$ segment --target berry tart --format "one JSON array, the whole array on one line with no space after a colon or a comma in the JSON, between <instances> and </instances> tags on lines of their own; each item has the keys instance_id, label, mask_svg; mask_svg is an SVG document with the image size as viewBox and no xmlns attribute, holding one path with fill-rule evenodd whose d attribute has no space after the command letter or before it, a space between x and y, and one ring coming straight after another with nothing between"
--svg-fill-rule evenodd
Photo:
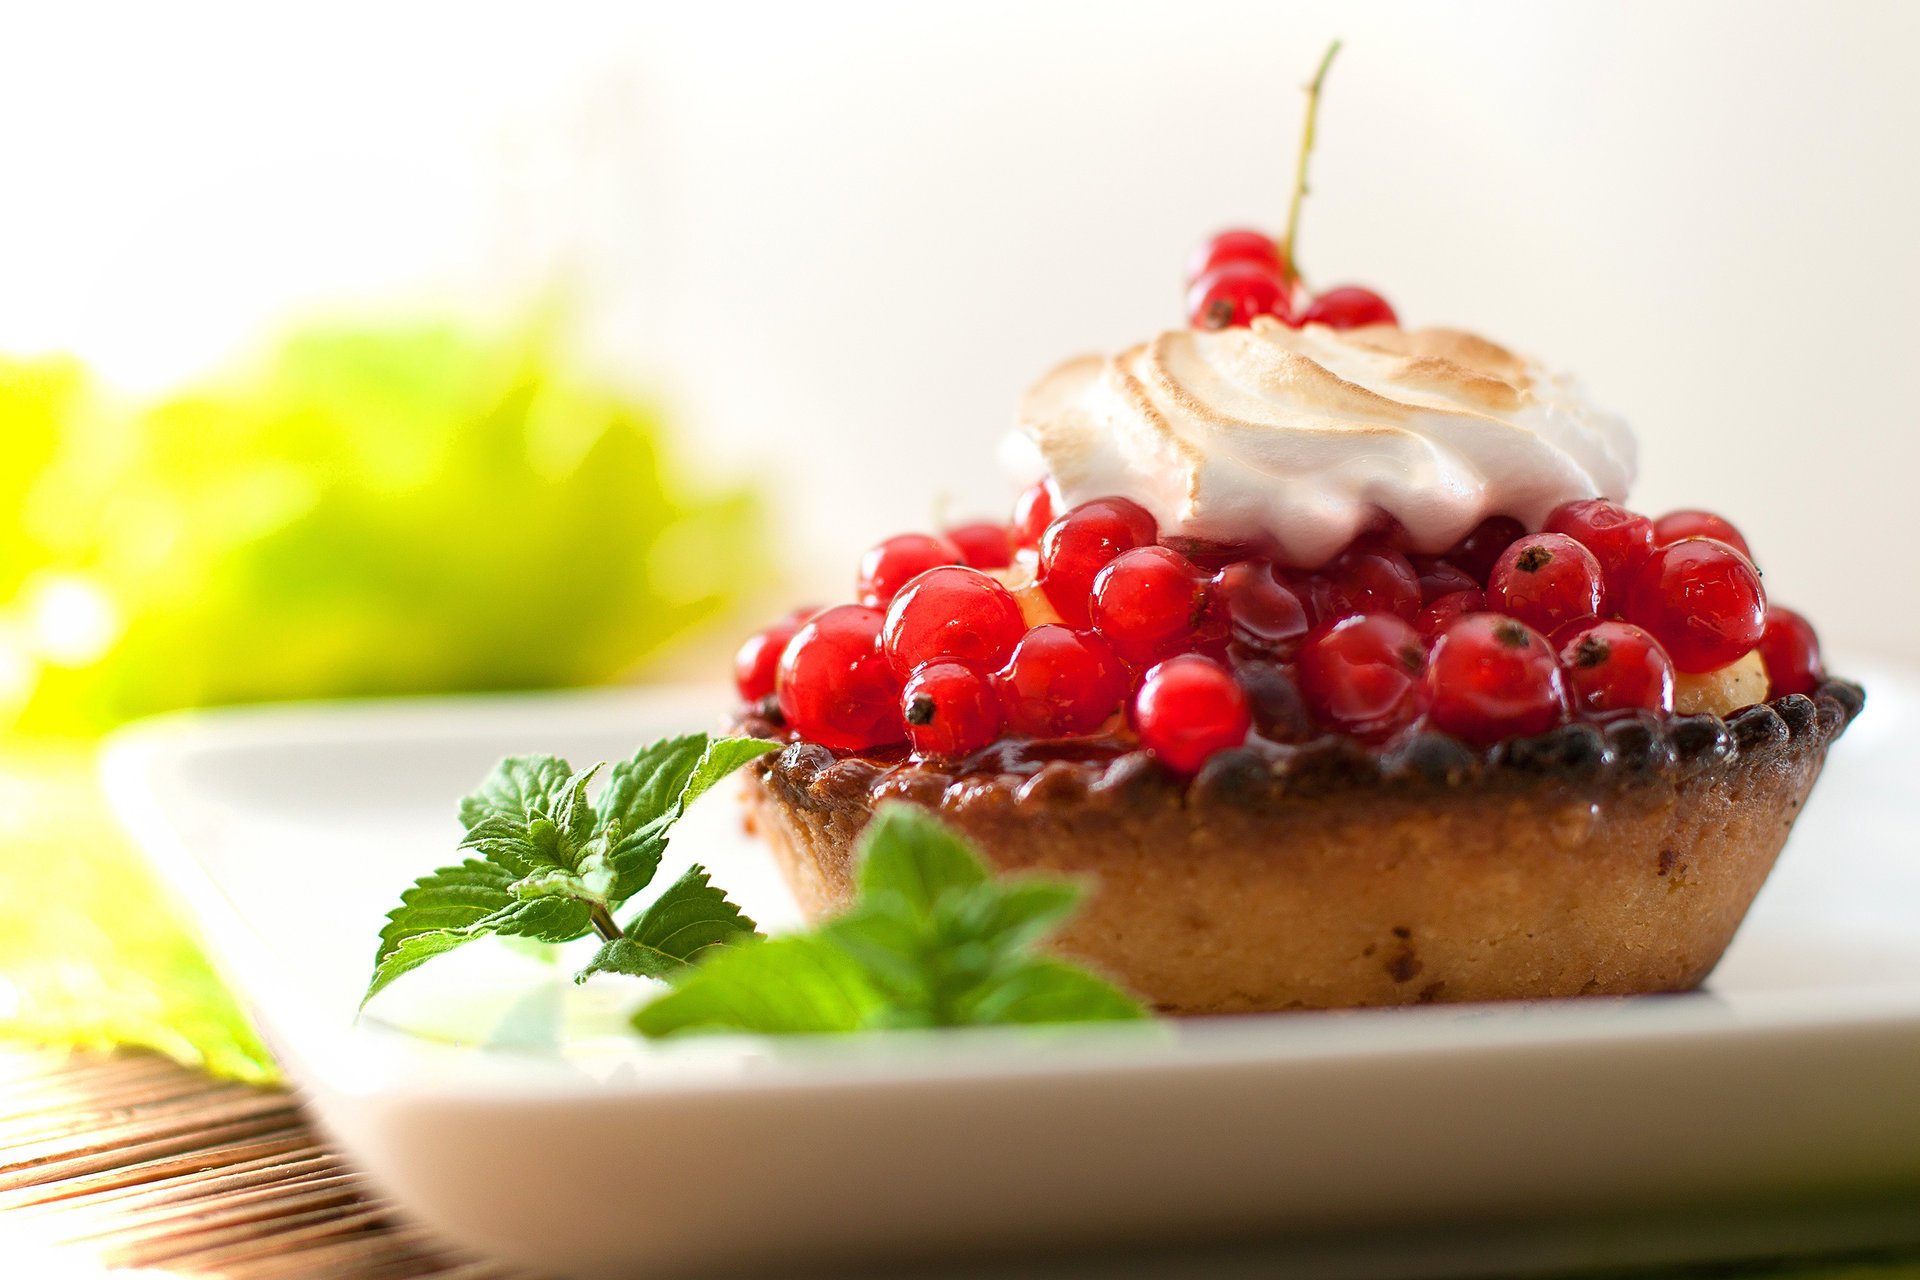
<instances>
[{"instance_id":1,"label":"berry tart","mask_svg":"<svg viewBox=\"0 0 1920 1280\"><path fill-rule=\"evenodd\" d=\"M1358 286L1309 291L1294 268L1287 236L1232 230L1208 241L1191 265L1187 324L1113 356L1074 359L1045 376L1019 404L1016 436L1036 475L1008 520L887 538L861 560L854 602L793 614L747 640L735 664L743 728L790 743L752 768L750 814L808 914L827 915L851 897L855 838L879 803L902 800L937 812L1000 868L1084 876L1095 892L1055 944L1169 1012L1186 1014L1677 991L1702 983L1729 943L1863 692L1824 673L1814 631L1800 615L1769 602L1748 543L1727 519L1699 510L1648 518L1624 505L1634 470L1633 437L1570 382L1491 342L1451 329L1406 329L1381 295Z\"/></svg>"}]
</instances>

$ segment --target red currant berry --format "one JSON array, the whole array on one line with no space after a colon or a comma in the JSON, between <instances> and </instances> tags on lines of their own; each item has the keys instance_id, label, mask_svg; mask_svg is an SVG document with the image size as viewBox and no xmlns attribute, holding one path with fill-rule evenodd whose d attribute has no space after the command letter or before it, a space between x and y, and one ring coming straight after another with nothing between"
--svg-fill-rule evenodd
<instances>
[{"instance_id":1,"label":"red currant berry","mask_svg":"<svg viewBox=\"0 0 1920 1280\"><path fill-rule=\"evenodd\" d=\"M1468 614L1485 612L1488 607L1486 594L1476 587L1443 595L1422 609L1416 622L1417 630L1430 646L1457 619Z\"/></svg>"},{"instance_id":2,"label":"red currant berry","mask_svg":"<svg viewBox=\"0 0 1920 1280\"><path fill-rule=\"evenodd\" d=\"M856 592L860 602L868 607L884 609L908 581L930 568L961 563L963 556L959 547L943 536L920 534L903 534L887 539L870 549L862 558Z\"/></svg>"},{"instance_id":3,"label":"red currant berry","mask_svg":"<svg viewBox=\"0 0 1920 1280\"><path fill-rule=\"evenodd\" d=\"M1443 596L1482 588L1484 584L1465 569L1441 557L1413 556L1410 561L1418 577L1422 603L1430 605Z\"/></svg>"},{"instance_id":4,"label":"red currant berry","mask_svg":"<svg viewBox=\"0 0 1920 1280\"><path fill-rule=\"evenodd\" d=\"M801 627L786 647L779 664L776 686L779 705L786 722L803 738L840 751L856 751L897 742L903 735L898 704L900 685L878 643L884 616L877 610L857 605L843 605L823 611Z\"/></svg>"},{"instance_id":5,"label":"red currant berry","mask_svg":"<svg viewBox=\"0 0 1920 1280\"><path fill-rule=\"evenodd\" d=\"M1627 618L1648 630L1667 650L1679 672L1700 673L1724 667L1753 649L1764 633L1766 600L1757 572L1743 553L1715 539L1687 538L1656 550L1633 575L1622 610Z\"/></svg>"},{"instance_id":6,"label":"red currant berry","mask_svg":"<svg viewBox=\"0 0 1920 1280\"><path fill-rule=\"evenodd\" d=\"M1188 262L1186 278L1190 284L1227 263L1249 262L1261 265L1276 276L1283 275L1284 271L1277 245L1272 237L1258 230L1234 229L1218 233L1197 247Z\"/></svg>"},{"instance_id":7,"label":"red currant berry","mask_svg":"<svg viewBox=\"0 0 1920 1280\"><path fill-rule=\"evenodd\" d=\"M1746 540L1736 527L1722 517L1705 511L1688 509L1667 513L1653 522L1655 545L1663 547L1685 538L1710 538L1728 544L1752 561L1752 552Z\"/></svg>"},{"instance_id":8,"label":"red currant berry","mask_svg":"<svg viewBox=\"0 0 1920 1280\"><path fill-rule=\"evenodd\" d=\"M944 530L944 536L959 548L965 564L976 569L999 569L1009 567L1012 557L1012 546L1008 527L990 522L973 522Z\"/></svg>"},{"instance_id":9,"label":"red currant berry","mask_svg":"<svg viewBox=\"0 0 1920 1280\"><path fill-rule=\"evenodd\" d=\"M757 702L774 691L779 661L786 646L801 627L804 620L797 617L789 617L773 624L750 636L737 651L734 661L734 673L737 691L744 702Z\"/></svg>"},{"instance_id":10,"label":"red currant berry","mask_svg":"<svg viewBox=\"0 0 1920 1280\"><path fill-rule=\"evenodd\" d=\"M1280 577L1271 561L1254 558L1223 567L1213 581L1215 612L1223 617L1231 644L1239 652L1284 660L1292 658L1312 624L1302 598Z\"/></svg>"},{"instance_id":11,"label":"red currant berry","mask_svg":"<svg viewBox=\"0 0 1920 1280\"><path fill-rule=\"evenodd\" d=\"M1606 587L1610 596L1619 596L1630 575L1654 549L1654 521L1606 499L1588 499L1564 503L1549 514L1542 530L1570 537L1590 551L1601 566Z\"/></svg>"},{"instance_id":12,"label":"red currant berry","mask_svg":"<svg viewBox=\"0 0 1920 1280\"><path fill-rule=\"evenodd\" d=\"M1247 261L1238 261L1224 264L1194 281L1187 294L1187 310L1190 323L1195 329L1218 330L1236 326L1248 326L1256 316L1271 315L1288 324L1293 324L1288 287L1277 270L1265 264Z\"/></svg>"},{"instance_id":13,"label":"red currant berry","mask_svg":"<svg viewBox=\"0 0 1920 1280\"><path fill-rule=\"evenodd\" d=\"M1097 729L1113 715L1127 691L1131 679L1125 665L1106 642L1090 631L1077 631L1064 626L1048 624L1031 629L1019 643L1006 665L993 678L1011 730L1025 737L1044 738L1087 734Z\"/></svg>"},{"instance_id":14,"label":"red currant berry","mask_svg":"<svg viewBox=\"0 0 1920 1280\"><path fill-rule=\"evenodd\" d=\"M1041 541L1038 582L1054 609L1071 625L1084 628L1090 621L1090 598L1094 579L1119 553L1152 543L1157 532L1155 521L1145 509L1125 498L1101 498L1078 506L1050 523Z\"/></svg>"},{"instance_id":15,"label":"red currant berry","mask_svg":"<svg viewBox=\"0 0 1920 1280\"><path fill-rule=\"evenodd\" d=\"M1210 659L1193 653L1166 660L1149 670L1134 703L1133 720L1143 744L1176 773L1192 776L1216 752L1243 744L1252 723L1247 697L1225 668Z\"/></svg>"},{"instance_id":16,"label":"red currant berry","mask_svg":"<svg viewBox=\"0 0 1920 1280\"><path fill-rule=\"evenodd\" d=\"M1547 640L1515 618L1485 613L1464 616L1443 632L1430 657L1426 674L1430 722L1440 729L1482 747L1509 737L1539 734L1566 719L1567 701L1563 678Z\"/></svg>"},{"instance_id":17,"label":"red currant berry","mask_svg":"<svg viewBox=\"0 0 1920 1280\"><path fill-rule=\"evenodd\" d=\"M1564 534L1543 533L1526 536L1507 547L1492 571L1487 592L1490 605L1541 632L1550 632L1567 622L1600 614L1605 598L1603 570L1592 552Z\"/></svg>"},{"instance_id":18,"label":"red currant berry","mask_svg":"<svg viewBox=\"0 0 1920 1280\"><path fill-rule=\"evenodd\" d=\"M1158 545L1139 547L1122 553L1099 572L1093 584L1090 612L1093 625L1123 659L1139 666L1178 651L1195 633L1206 612L1210 585L1197 567L1173 549Z\"/></svg>"},{"instance_id":19,"label":"red currant berry","mask_svg":"<svg viewBox=\"0 0 1920 1280\"><path fill-rule=\"evenodd\" d=\"M1804 617L1784 607L1771 606L1767 609L1764 629L1759 648L1770 686L1770 697L1780 697L1792 694L1809 694L1818 687L1824 677L1819 642L1813 629Z\"/></svg>"},{"instance_id":20,"label":"red currant berry","mask_svg":"<svg viewBox=\"0 0 1920 1280\"><path fill-rule=\"evenodd\" d=\"M1494 516L1485 519L1445 554L1445 558L1459 565L1475 578L1477 585L1485 586L1495 563L1508 547L1527 532L1519 521L1507 516Z\"/></svg>"},{"instance_id":21,"label":"red currant berry","mask_svg":"<svg viewBox=\"0 0 1920 1280\"><path fill-rule=\"evenodd\" d=\"M901 693L900 708L908 740L918 755L941 758L960 757L982 749L998 739L1005 717L990 678L974 668L958 662L934 662L917 669L907 681Z\"/></svg>"},{"instance_id":22,"label":"red currant berry","mask_svg":"<svg viewBox=\"0 0 1920 1280\"><path fill-rule=\"evenodd\" d=\"M1054 494L1050 483L1043 480L1032 485L1021 493L1017 500L1009 527L1009 533L1015 549L1037 547L1045 530L1054 518Z\"/></svg>"},{"instance_id":23,"label":"red currant berry","mask_svg":"<svg viewBox=\"0 0 1920 1280\"><path fill-rule=\"evenodd\" d=\"M1638 626L1618 621L1602 621L1581 629L1561 645L1560 658L1574 709L1590 714L1639 709L1668 713L1674 708L1675 673L1670 657L1654 638Z\"/></svg>"},{"instance_id":24,"label":"red currant berry","mask_svg":"<svg viewBox=\"0 0 1920 1280\"><path fill-rule=\"evenodd\" d=\"M1307 741L1314 733L1312 721L1303 697L1291 672L1280 664L1256 659L1238 663L1234 669L1234 677L1246 695L1255 730L1262 737L1272 742L1289 744Z\"/></svg>"},{"instance_id":25,"label":"red currant berry","mask_svg":"<svg viewBox=\"0 0 1920 1280\"><path fill-rule=\"evenodd\" d=\"M896 674L903 677L928 662L957 659L991 671L1003 664L1027 629L1017 598L1003 584L978 570L956 565L931 568L911 580L896 596L887 610L882 636L883 648Z\"/></svg>"},{"instance_id":26,"label":"red currant berry","mask_svg":"<svg viewBox=\"0 0 1920 1280\"><path fill-rule=\"evenodd\" d=\"M1314 630L1300 649L1297 671L1300 688L1310 710L1323 725L1364 738L1384 738L1416 719L1423 708L1421 678L1426 651L1413 627L1395 614L1353 616Z\"/></svg>"},{"instance_id":27,"label":"red currant berry","mask_svg":"<svg viewBox=\"0 0 1920 1280\"><path fill-rule=\"evenodd\" d=\"M1354 543L1313 575L1308 582L1317 621L1324 623L1359 614L1393 613L1411 622L1417 615L1423 598L1418 576L1406 556L1376 541Z\"/></svg>"},{"instance_id":28,"label":"red currant berry","mask_svg":"<svg viewBox=\"0 0 1920 1280\"><path fill-rule=\"evenodd\" d=\"M1360 286L1340 286L1321 293L1309 305L1302 319L1302 324L1322 324L1340 330L1378 324L1398 326L1398 318L1391 306L1376 292Z\"/></svg>"}]
</instances>

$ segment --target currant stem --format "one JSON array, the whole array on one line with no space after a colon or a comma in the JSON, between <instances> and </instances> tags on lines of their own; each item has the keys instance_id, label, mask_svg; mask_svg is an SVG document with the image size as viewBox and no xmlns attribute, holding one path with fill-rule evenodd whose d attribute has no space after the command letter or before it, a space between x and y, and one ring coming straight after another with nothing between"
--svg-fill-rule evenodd
<instances>
[{"instance_id":1,"label":"currant stem","mask_svg":"<svg viewBox=\"0 0 1920 1280\"><path fill-rule=\"evenodd\" d=\"M1308 98L1285 234L1280 245L1282 261L1288 281L1297 282L1301 280L1295 253L1299 218L1303 198L1308 189L1307 181L1309 157L1314 144L1318 105L1324 81L1334 57L1341 48L1341 41L1336 39L1328 47L1313 78L1306 88Z\"/></svg>"},{"instance_id":2,"label":"currant stem","mask_svg":"<svg viewBox=\"0 0 1920 1280\"><path fill-rule=\"evenodd\" d=\"M590 908L590 919L595 930L605 941L614 941L624 936L606 906L594 905Z\"/></svg>"}]
</instances>

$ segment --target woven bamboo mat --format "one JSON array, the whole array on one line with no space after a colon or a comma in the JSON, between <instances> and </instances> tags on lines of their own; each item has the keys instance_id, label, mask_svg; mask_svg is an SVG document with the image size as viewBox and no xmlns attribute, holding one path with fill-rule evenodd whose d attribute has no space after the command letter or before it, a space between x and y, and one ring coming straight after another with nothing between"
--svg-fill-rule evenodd
<instances>
[{"instance_id":1,"label":"woven bamboo mat","mask_svg":"<svg viewBox=\"0 0 1920 1280\"><path fill-rule=\"evenodd\" d=\"M307 1124L291 1094L219 1081L151 1054L77 1055L0 1047L0 1231L6 1276L82 1275L93 1269L144 1269L163 1275L259 1280L353 1277L357 1280L514 1280L506 1271L464 1258L399 1217ZM20 1266L28 1256L41 1260L38 1268Z\"/></svg>"}]
</instances>

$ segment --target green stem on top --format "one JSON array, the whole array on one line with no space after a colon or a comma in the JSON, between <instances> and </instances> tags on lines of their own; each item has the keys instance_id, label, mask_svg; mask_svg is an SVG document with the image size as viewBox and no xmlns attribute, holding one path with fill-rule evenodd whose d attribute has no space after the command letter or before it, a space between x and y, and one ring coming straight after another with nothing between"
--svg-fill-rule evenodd
<instances>
[{"instance_id":1,"label":"green stem on top","mask_svg":"<svg viewBox=\"0 0 1920 1280\"><path fill-rule=\"evenodd\" d=\"M1318 106L1323 84L1333 59L1342 45L1337 38L1328 47L1320 62L1313 78L1306 87L1307 101L1302 138L1299 150L1285 233L1280 243L1281 259L1289 280L1297 282L1301 279L1295 255L1299 218L1303 198L1308 189L1307 179L1309 158L1314 142Z\"/></svg>"}]
</instances>

